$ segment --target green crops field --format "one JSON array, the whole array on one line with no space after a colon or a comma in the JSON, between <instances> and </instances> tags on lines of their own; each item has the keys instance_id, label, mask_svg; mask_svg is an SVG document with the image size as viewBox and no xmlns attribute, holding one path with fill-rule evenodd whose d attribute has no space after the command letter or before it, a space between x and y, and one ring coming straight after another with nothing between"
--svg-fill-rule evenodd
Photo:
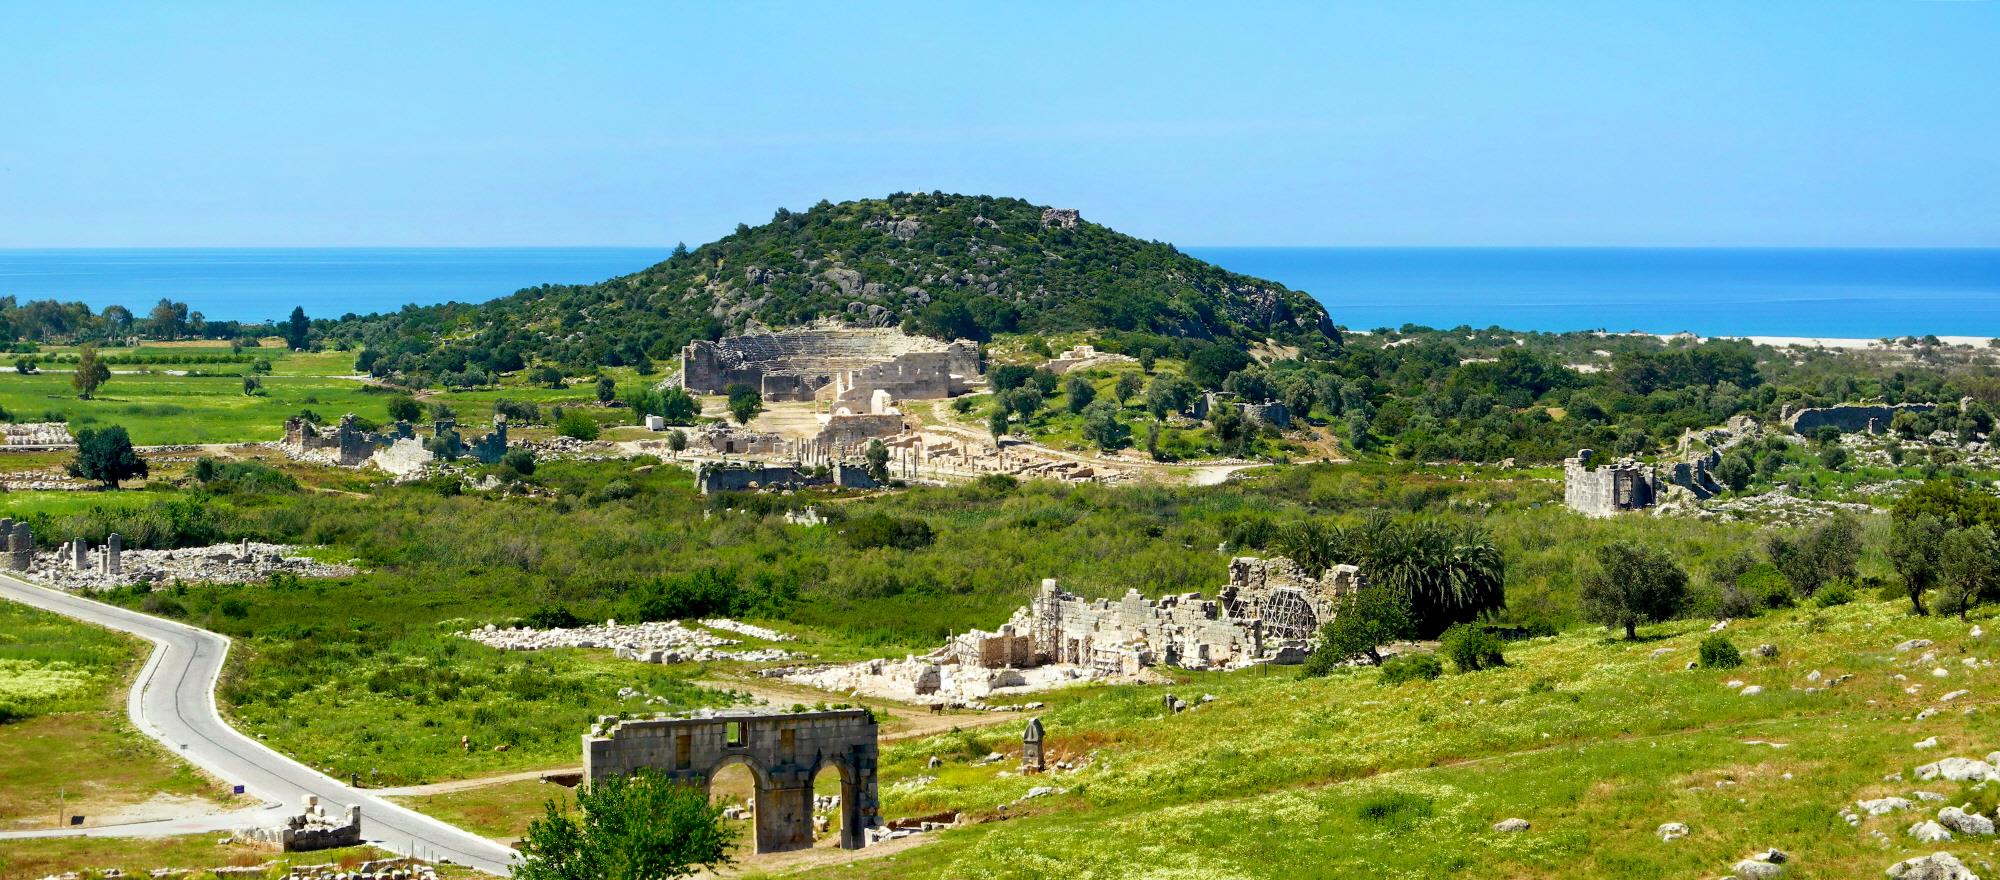
<instances>
[{"instance_id":1,"label":"green crops field","mask_svg":"<svg viewBox=\"0 0 2000 880\"><path fill-rule=\"evenodd\" d=\"M115 366L114 370L147 370L151 372L116 372L91 401L78 398L65 364L47 364L47 371L32 375L0 370L0 403L15 421L65 420L75 429L116 425L125 426L135 443L143 445L224 443L279 440L284 420L308 408L330 421L349 411L374 421L386 421L388 400L396 393L352 379L352 352L284 353L269 349L247 349L245 353L274 354L272 373L261 377L262 391L254 396L242 393L242 364ZM562 390L524 384L512 376L498 388L427 394L423 400L451 405L463 425L482 426L490 419L494 401L504 398L534 402L543 406L587 404L595 400L590 383L579 381ZM160 354L156 349L108 350L105 354ZM167 370L200 370L216 375L170 375Z\"/></svg>"}]
</instances>

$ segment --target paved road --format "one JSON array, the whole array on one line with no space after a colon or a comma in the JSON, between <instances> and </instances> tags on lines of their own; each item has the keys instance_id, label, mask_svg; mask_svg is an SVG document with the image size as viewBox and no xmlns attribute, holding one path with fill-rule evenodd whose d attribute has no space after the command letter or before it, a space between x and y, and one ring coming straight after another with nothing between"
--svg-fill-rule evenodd
<instances>
[{"instance_id":1,"label":"paved road","mask_svg":"<svg viewBox=\"0 0 2000 880\"><path fill-rule=\"evenodd\" d=\"M364 839L387 850L431 860L447 861L495 874L505 874L515 855L510 848L354 789L274 751L228 726L216 709L213 691L231 641L215 633L0 576L0 597L146 638L157 645L133 685L127 711L136 727L182 757L228 783L244 785L249 794L275 804L298 805L305 794L318 795L323 805L362 805ZM90 833L115 833L115 829L97 828Z\"/></svg>"}]
</instances>

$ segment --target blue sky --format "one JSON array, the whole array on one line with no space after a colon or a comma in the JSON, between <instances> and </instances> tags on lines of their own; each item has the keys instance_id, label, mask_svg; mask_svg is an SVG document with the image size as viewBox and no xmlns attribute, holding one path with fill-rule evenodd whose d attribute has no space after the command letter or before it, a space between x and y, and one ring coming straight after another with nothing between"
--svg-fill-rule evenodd
<instances>
[{"instance_id":1,"label":"blue sky","mask_svg":"<svg viewBox=\"0 0 2000 880\"><path fill-rule=\"evenodd\" d=\"M1071 207L1122 230L1190 245L1701 245L2000 246L2000 2L1911 0L1575 2L816 4L63 4L2 0L0 51L0 246L696 244L786 207L908 190L981 191Z\"/></svg>"}]
</instances>

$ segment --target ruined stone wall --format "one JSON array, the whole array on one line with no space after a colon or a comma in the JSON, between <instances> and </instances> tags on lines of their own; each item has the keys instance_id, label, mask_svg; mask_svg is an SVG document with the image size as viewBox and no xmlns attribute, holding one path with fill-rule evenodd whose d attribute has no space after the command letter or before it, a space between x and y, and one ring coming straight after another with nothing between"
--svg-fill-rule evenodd
<instances>
[{"instance_id":1,"label":"ruined stone wall","mask_svg":"<svg viewBox=\"0 0 2000 880\"><path fill-rule=\"evenodd\" d=\"M962 665L989 669L1012 668L1025 668L1037 665L1033 635L1028 631L1011 623L1002 626L996 633L975 630L955 636L948 649L952 658Z\"/></svg>"},{"instance_id":2,"label":"ruined stone wall","mask_svg":"<svg viewBox=\"0 0 2000 880\"><path fill-rule=\"evenodd\" d=\"M1721 463L1722 452L1713 450L1706 454L1691 459L1673 463L1666 471L1666 482L1671 485L1687 488L1699 501L1714 497L1724 492L1724 488L1714 476L1714 469Z\"/></svg>"},{"instance_id":3,"label":"ruined stone wall","mask_svg":"<svg viewBox=\"0 0 2000 880\"><path fill-rule=\"evenodd\" d=\"M1037 661L1087 666L1108 673L1132 673L1147 666L1163 664L1194 668L1221 668L1245 663L1262 655L1262 630L1258 621L1227 618L1220 603L1192 594L1168 596L1156 601L1146 599L1134 589L1118 600L1086 599L1059 589L1054 579L1047 579L1027 612Z\"/></svg>"},{"instance_id":4,"label":"ruined stone wall","mask_svg":"<svg viewBox=\"0 0 2000 880\"><path fill-rule=\"evenodd\" d=\"M1228 586L1220 593L1225 610L1234 618L1261 620L1267 642L1290 641L1302 649L1316 637L1321 627L1334 618L1340 602L1365 584L1357 566L1341 564L1315 576L1288 558L1237 557L1230 562Z\"/></svg>"},{"instance_id":5,"label":"ruined stone wall","mask_svg":"<svg viewBox=\"0 0 2000 880\"><path fill-rule=\"evenodd\" d=\"M1626 461L1590 468L1591 451L1583 449L1578 456L1565 460L1565 504L1571 508L1588 516L1607 517L1622 512L1650 507L1657 501L1659 482L1649 469L1637 463Z\"/></svg>"},{"instance_id":6,"label":"ruined stone wall","mask_svg":"<svg viewBox=\"0 0 2000 880\"><path fill-rule=\"evenodd\" d=\"M507 451L507 423L505 415L496 415L494 421L494 430L468 445L468 453L481 463L488 464L498 463Z\"/></svg>"},{"instance_id":7,"label":"ruined stone wall","mask_svg":"<svg viewBox=\"0 0 2000 880\"><path fill-rule=\"evenodd\" d=\"M1246 421L1282 429L1290 427L1291 415L1287 406L1278 402L1267 402L1259 404L1244 403L1239 405Z\"/></svg>"},{"instance_id":8,"label":"ruined stone wall","mask_svg":"<svg viewBox=\"0 0 2000 880\"><path fill-rule=\"evenodd\" d=\"M836 414L831 416L812 441L818 443L846 444L893 436L904 431L903 417L899 414Z\"/></svg>"},{"instance_id":9,"label":"ruined stone wall","mask_svg":"<svg viewBox=\"0 0 2000 880\"><path fill-rule=\"evenodd\" d=\"M702 495L723 491L741 491L784 487L793 488L833 485L849 488L875 488L878 484L867 475L865 469L851 465L837 464L820 471L782 466L749 466L702 464L697 467L695 481Z\"/></svg>"},{"instance_id":10,"label":"ruined stone wall","mask_svg":"<svg viewBox=\"0 0 2000 880\"><path fill-rule=\"evenodd\" d=\"M1789 415L1786 423L1795 434L1809 434L1824 426L1834 426L1844 433L1881 432L1887 431L1895 415L1900 412L1924 413L1934 410L1937 405L1928 403L1905 403L1894 405L1844 405L1831 407L1803 409Z\"/></svg>"}]
</instances>

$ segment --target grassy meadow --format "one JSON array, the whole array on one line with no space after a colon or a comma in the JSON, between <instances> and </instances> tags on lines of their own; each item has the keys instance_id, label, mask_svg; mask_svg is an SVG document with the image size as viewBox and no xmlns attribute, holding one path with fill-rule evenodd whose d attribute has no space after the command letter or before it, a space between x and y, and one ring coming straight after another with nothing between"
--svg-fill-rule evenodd
<instances>
[{"instance_id":1,"label":"grassy meadow","mask_svg":"<svg viewBox=\"0 0 2000 880\"><path fill-rule=\"evenodd\" d=\"M221 786L164 752L157 744L132 729L125 715L125 697L130 679L149 650L145 643L25 606L0 601L0 829L56 827L59 811L97 821L160 796L226 801ZM0 842L0 876L8 876L5 853L15 844Z\"/></svg>"},{"instance_id":2,"label":"grassy meadow","mask_svg":"<svg viewBox=\"0 0 2000 880\"><path fill-rule=\"evenodd\" d=\"M2000 673L1990 665L2000 646L1956 619L1912 618L1900 604L1870 599L1832 609L1787 611L1733 623L1725 632L1747 655L1741 668L1684 670L1707 626L1697 623L1662 624L1629 644L1591 628L1509 645L1506 668L1386 687L1360 667L1319 681L1252 673L1196 677L1175 686L1103 688L1045 713L1050 758L1084 762L1080 771L1026 778L973 760L989 751L1018 755L1018 731L1010 727L890 745L883 760L884 810L891 817L960 808L984 822L900 854L838 869L842 877L1076 878L1715 876L1753 851L1774 846L1793 855L1792 877L1876 877L1889 863L1938 848L1951 849L1976 867L2000 854L1990 838L1937 847L1917 845L1902 830L1922 817L1900 812L1849 827L1838 813L1857 799L1927 790L1945 797L1928 808L1968 802L1991 815L1997 794L1955 783L1915 781L1913 767L1948 755L1981 757L2000 746L1989 718ZM1215 702L1176 716L1161 710L1161 692L1215 695ZM1933 638L1936 660L1920 663L1921 649L1894 655L1890 647L1907 638ZM1691 836L1667 844L1653 833L1664 822L1686 822ZM1495 833L1493 823L1514 816L1532 823L1526 834ZM1772 660L1748 656L1748 648L1766 642L1779 648ZM1763 686L1760 696L1738 696L1730 681ZM1056 795L1022 800L1032 786L1060 788ZM1930 735L1940 740L1935 751L1911 747ZM1939 698L1959 688L1972 692L1949 703ZM947 761L938 771L924 766L934 753ZM1941 710L1923 722L1912 720L1925 707Z\"/></svg>"}]
</instances>

